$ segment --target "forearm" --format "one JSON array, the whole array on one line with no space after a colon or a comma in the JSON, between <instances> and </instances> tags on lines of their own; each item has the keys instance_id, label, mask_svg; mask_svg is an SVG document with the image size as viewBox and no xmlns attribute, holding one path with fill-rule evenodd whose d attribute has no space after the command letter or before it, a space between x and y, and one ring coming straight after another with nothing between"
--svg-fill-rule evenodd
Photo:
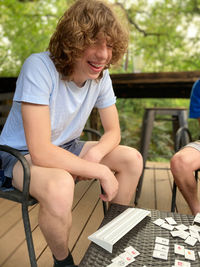
<instances>
[{"instance_id":1,"label":"forearm","mask_svg":"<svg viewBox=\"0 0 200 267\"><path fill-rule=\"evenodd\" d=\"M84 155L83 157L84 159L92 162L96 162L98 163L102 161L102 159L118 145L120 141L120 132L116 133L118 132L114 133L113 131L107 131L96 144L94 144L91 146L90 147Z\"/></svg>"},{"instance_id":2,"label":"forearm","mask_svg":"<svg viewBox=\"0 0 200 267\"><path fill-rule=\"evenodd\" d=\"M30 152L31 158L34 165L45 167L63 169L67 171L73 175L79 176L83 176L92 179L92 178L99 179L100 179L105 176L103 172L106 172L105 166L98 163L92 162L82 159L71 153L70 152L63 149L52 144L46 144L44 145L39 147L34 151Z\"/></svg>"},{"instance_id":3,"label":"forearm","mask_svg":"<svg viewBox=\"0 0 200 267\"><path fill-rule=\"evenodd\" d=\"M120 130L118 130L112 131L112 130L104 133L104 134L99 141L95 147L95 149L99 151L102 156L102 158L110 152L117 146L119 145L121 139Z\"/></svg>"},{"instance_id":4,"label":"forearm","mask_svg":"<svg viewBox=\"0 0 200 267\"><path fill-rule=\"evenodd\" d=\"M104 134L101 138L97 145L94 147L99 154L101 155L101 159L110 152L118 145L119 145L121 139L119 122L118 113L115 105L113 105L106 108L100 109L99 108L99 112L103 128L104 128Z\"/></svg>"}]
</instances>

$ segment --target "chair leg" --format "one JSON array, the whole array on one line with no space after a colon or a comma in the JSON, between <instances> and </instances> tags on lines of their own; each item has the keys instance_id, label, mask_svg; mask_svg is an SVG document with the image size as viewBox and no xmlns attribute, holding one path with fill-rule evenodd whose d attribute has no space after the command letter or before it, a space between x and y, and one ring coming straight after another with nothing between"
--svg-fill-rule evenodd
<instances>
[{"instance_id":1,"label":"chair leg","mask_svg":"<svg viewBox=\"0 0 200 267\"><path fill-rule=\"evenodd\" d=\"M107 202L103 201L102 200L103 207L104 217L106 214L108 209L107 204ZM104 194L104 190L103 190L102 186L100 186L101 190L101 194Z\"/></svg>"},{"instance_id":2,"label":"chair leg","mask_svg":"<svg viewBox=\"0 0 200 267\"><path fill-rule=\"evenodd\" d=\"M195 171L195 178L197 182L198 180L198 173L199 169Z\"/></svg>"},{"instance_id":3,"label":"chair leg","mask_svg":"<svg viewBox=\"0 0 200 267\"><path fill-rule=\"evenodd\" d=\"M136 189L134 202L135 206L137 206L139 197L140 197L141 191L143 181L145 166L142 171L142 174L141 175Z\"/></svg>"},{"instance_id":4,"label":"chair leg","mask_svg":"<svg viewBox=\"0 0 200 267\"><path fill-rule=\"evenodd\" d=\"M29 255L29 256L31 267L37 267L37 263L35 253L33 242L31 229L29 217L28 211L28 207L27 204L23 203L22 204L22 213L24 226L26 238L27 244Z\"/></svg>"},{"instance_id":5,"label":"chair leg","mask_svg":"<svg viewBox=\"0 0 200 267\"><path fill-rule=\"evenodd\" d=\"M148 156L148 151L152 133L153 129L154 119L155 121L155 115L156 115L155 111L150 109L146 109L143 118L141 135L140 148L139 150L143 158L143 170L138 183L136 190L135 198L134 203L136 205L138 204L138 200L140 196L141 192L142 185L143 181L145 165L146 165L146 161Z\"/></svg>"},{"instance_id":6,"label":"chair leg","mask_svg":"<svg viewBox=\"0 0 200 267\"><path fill-rule=\"evenodd\" d=\"M104 217L106 215L107 211L107 204L104 200L103 203L103 207Z\"/></svg>"},{"instance_id":7,"label":"chair leg","mask_svg":"<svg viewBox=\"0 0 200 267\"><path fill-rule=\"evenodd\" d=\"M173 185L172 194L171 208L171 212L175 212L176 202L176 197L177 187L174 181Z\"/></svg>"}]
</instances>

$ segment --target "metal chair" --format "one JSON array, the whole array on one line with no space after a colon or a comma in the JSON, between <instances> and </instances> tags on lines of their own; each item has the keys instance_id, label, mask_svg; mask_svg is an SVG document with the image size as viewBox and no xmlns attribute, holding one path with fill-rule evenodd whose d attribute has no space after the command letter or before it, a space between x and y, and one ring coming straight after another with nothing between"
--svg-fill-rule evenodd
<instances>
[{"instance_id":1,"label":"metal chair","mask_svg":"<svg viewBox=\"0 0 200 267\"><path fill-rule=\"evenodd\" d=\"M14 188L13 189L12 191L8 190L4 191L0 190L0 198L2 198L16 202L21 203L22 211L22 215L25 233L29 256L31 267L37 267L37 262L34 248L31 229L29 215L28 211L28 207L33 205L37 203L37 202L38 201L29 194L30 178L31 180L30 174L30 170L29 165L25 157L17 150L11 147L4 145L0 145L0 151L4 151L11 154L17 158L21 163L23 168L23 188L22 192ZM84 131L88 136L87 135L87 140L93 140L101 137L101 134L97 131L93 129L89 128L85 128ZM103 202L103 208L104 214L105 214L107 210L107 206L105 202ZM102 193L103 193L103 189L101 188Z\"/></svg>"},{"instance_id":2,"label":"metal chair","mask_svg":"<svg viewBox=\"0 0 200 267\"><path fill-rule=\"evenodd\" d=\"M175 138L175 145L174 150L175 148L175 152L178 152L181 148L182 147L186 145L187 143L192 142L192 137L190 132L188 128L186 127L181 127L177 130ZM176 198L177 186L175 182L175 181L173 182L172 195L171 208L171 212L173 212L175 211L176 203ZM198 171L200 170L196 170L195 172L195 176L196 182L198 179Z\"/></svg>"},{"instance_id":3,"label":"metal chair","mask_svg":"<svg viewBox=\"0 0 200 267\"><path fill-rule=\"evenodd\" d=\"M28 210L28 207L33 205L37 203L37 200L30 196L29 192L30 178L30 170L29 165L27 161L23 155L17 150L8 146L2 145L0 145L0 150L3 151L7 152L11 154L17 158L21 163L23 168L23 190L21 193L19 190L15 189L12 191L1 191L0 189L0 198L2 198L10 200L16 202L21 203L22 211L22 215L27 244L28 248L30 263L31 263L31 267L37 267L37 265L35 253L32 236L30 222Z\"/></svg>"},{"instance_id":4,"label":"metal chair","mask_svg":"<svg viewBox=\"0 0 200 267\"><path fill-rule=\"evenodd\" d=\"M137 206L139 197L140 197L144 174L146 162L148 155L148 151L154 124L154 121L158 119L157 115L158 116L165 116L159 119L162 120L168 120L172 122L172 130L173 140L175 139L175 135L179 127L187 127L187 117L188 117L186 108L177 108L155 107L153 108L146 108L144 114L143 119L141 136L140 149L143 159L143 170L137 186L134 202ZM170 117L168 118L164 117L166 116Z\"/></svg>"}]
</instances>

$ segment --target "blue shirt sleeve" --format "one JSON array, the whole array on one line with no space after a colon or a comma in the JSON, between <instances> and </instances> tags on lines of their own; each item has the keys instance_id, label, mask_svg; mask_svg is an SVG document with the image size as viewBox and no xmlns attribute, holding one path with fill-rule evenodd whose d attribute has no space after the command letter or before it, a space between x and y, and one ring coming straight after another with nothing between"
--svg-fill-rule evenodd
<instances>
[{"instance_id":1,"label":"blue shirt sleeve","mask_svg":"<svg viewBox=\"0 0 200 267\"><path fill-rule=\"evenodd\" d=\"M200 118L200 80L197 80L194 84L192 88L190 99L189 116L189 118Z\"/></svg>"}]
</instances>

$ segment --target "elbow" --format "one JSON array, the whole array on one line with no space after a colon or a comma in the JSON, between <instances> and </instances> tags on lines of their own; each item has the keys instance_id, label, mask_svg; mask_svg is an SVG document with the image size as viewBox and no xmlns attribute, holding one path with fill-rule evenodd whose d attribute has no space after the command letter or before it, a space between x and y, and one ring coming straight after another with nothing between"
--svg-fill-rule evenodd
<instances>
[{"instance_id":1,"label":"elbow","mask_svg":"<svg viewBox=\"0 0 200 267\"><path fill-rule=\"evenodd\" d=\"M42 164L42 158L40 156L36 155L33 153L30 154L31 158L32 164L37 166L41 166Z\"/></svg>"},{"instance_id":2,"label":"elbow","mask_svg":"<svg viewBox=\"0 0 200 267\"><path fill-rule=\"evenodd\" d=\"M45 167L46 163L45 165L45 158L46 158L43 152L41 151L30 151L30 155L32 164L36 166L41 166Z\"/></svg>"},{"instance_id":3,"label":"elbow","mask_svg":"<svg viewBox=\"0 0 200 267\"><path fill-rule=\"evenodd\" d=\"M38 143L38 144L30 146L29 147L29 151L31 159L33 165L44 167L48 167L49 163L49 159L52 157L49 155L53 154L51 152L51 148L49 144L44 144Z\"/></svg>"}]
</instances>

